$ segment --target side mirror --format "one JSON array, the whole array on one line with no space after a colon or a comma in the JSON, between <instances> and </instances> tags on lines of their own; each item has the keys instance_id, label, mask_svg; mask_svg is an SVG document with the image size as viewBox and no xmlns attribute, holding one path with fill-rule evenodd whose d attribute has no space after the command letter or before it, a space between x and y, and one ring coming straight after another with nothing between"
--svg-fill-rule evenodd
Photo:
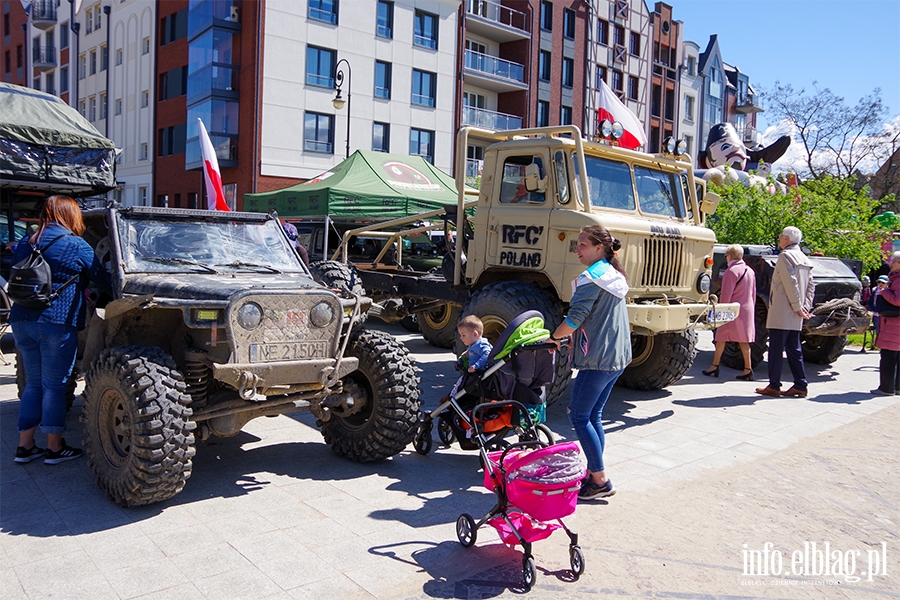
<instances>
[{"instance_id":1,"label":"side mirror","mask_svg":"<svg viewBox=\"0 0 900 600\"><path fill-rule=\"evenodd\" d=\"M546 190L547 184L546 179L541 179L540 168L537 164L532 163L526 166L525 171L525 177L524 184L527 191L532 192L538 191L543 192Z\"/></svg>"},{"instance_id":2,"label":"side mirror","mask_svg":"<svg viewBox=\"0 0 900 600\"><path fill-rule=\"evenodd\" d=\"M722 198L717 194L713 192L708 192L704 194L703 199L700 205L700 211L706 214L710 215L714 214Z\"/></svg>"}]
</instances>

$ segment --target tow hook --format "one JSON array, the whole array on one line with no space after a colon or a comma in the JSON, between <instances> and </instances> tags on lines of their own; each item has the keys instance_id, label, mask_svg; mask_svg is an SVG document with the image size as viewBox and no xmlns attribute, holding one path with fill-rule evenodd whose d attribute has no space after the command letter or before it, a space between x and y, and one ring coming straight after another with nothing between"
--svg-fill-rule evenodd
<instances>
[{"instance_id":1,"label":"tow hook","mask_svg":"<svg viewBox=\"0 0 900 600\"><path fill-rule=\"evenodd\" d=\"M265 395L258 392L258 387L261 380L258 376L248 371L242 371L240 378L240 383L238 392L240 397L244 400L258 402L264 401L268 398Z\"/></svg>"}]
</instances>

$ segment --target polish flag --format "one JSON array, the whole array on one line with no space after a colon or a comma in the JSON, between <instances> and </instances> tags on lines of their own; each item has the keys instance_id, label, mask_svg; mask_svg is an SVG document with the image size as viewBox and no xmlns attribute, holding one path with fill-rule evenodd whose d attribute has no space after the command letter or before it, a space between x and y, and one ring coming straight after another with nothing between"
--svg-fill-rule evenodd
<instances>
[{"instance_id":1,"label":"polish flag","mask_svg":"<svg viewBox=\"0 0 900 600\"><path fill-rule=\"evenodd\" d=\"M213 210L228 211L230 210L225 201L219 168L215 151L202 120L198 118L201 151L204 164L204 175L207 193L208 209Z\"/></svg>"},{"instance_id":2,"label":"polish flag","mask_svg":"<svg viewBox=\"0 0 900 600\"><path fill-rule=\"evenodd\" d=\"M624 128L624 133L619 142L620 147L633 150L647 143L643 126L633 112L618 98L605 81L601 80L598 91L597 118L598 123L605 119L614 122L618 121Z\"/></svg>"}]
</instances>

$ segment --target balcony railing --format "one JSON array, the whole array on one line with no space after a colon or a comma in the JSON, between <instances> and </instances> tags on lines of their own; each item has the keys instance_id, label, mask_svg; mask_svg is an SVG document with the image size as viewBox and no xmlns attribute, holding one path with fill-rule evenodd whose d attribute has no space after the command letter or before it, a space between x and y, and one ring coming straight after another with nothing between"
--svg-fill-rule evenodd
<instances>
[{"instance_id":1,"label":"balcony railing","mask_svg":"<svg viewBox=\"0 0 900 600\"><path fill-rule=\"evenodd\" d=\"M41 29L45 29L55 24L57 20L57 13L56 0L34 0L31 5L31 15L34 26Z\"/></svg>"},{"instance_id":2,"label":"balcony railing","mask_svg":"<svg viewBox=\"0 0 900 600\"><path fill-rule=\"evenodd\" d=\"M472 125L491 130L505 130L518 129L522 127L522 118L517 116L488 110L480 108L466 106L463 109L463 125Z\"/></svg>"},{"instance_id":3,"label":"balcony railing","mask_svg":"<svg viewBox=\"0 0 900 600\"><path fill-rule=\"evenodd\" d=\"M761 99L759 95L751 93L745 93L738 96L735 107L737 112L746 113L750 113L763 112L763 110Z\"/></svg>"},{"instance_id":4,"label":"balcony railing","mask_svg":"<svg viewBox=\"0 0 900 600\"><path fill-rule=\"evenodd\" d=\"M741 138L742 141L746 144L752 144L761 143L762 139L762 136L755 127L747 125L743 127L737 126L736 131Z\"/></svg>"},{"instance_id":5,"label":"balcony railing","mask_svg":"<svg viewBox=\"0 0 900 600\"><path fill-rule=\"evenodd\" d=\"M468 0L467 5L467 12L472 15L488 20L501 25L524 31L527 31L527 17L525 13L503 5L498 2L486 0Z\"/></svg>"},{"instance_id":6,"label":"balcony railing","mask_svg":"<svg viewBox=\"0 0 900 600\"><path fill-rule=\"evenodd\" d=\"M498 58L470 50L466 50L465 57L465 68L485 73L498 78L524 83L524 66L520 64Z\"/></svg>"},{"instance_id":7,"label":"balcony railing","mask_svg":"<svg viewBox=\"0 0 900 600\"><path fill-rule=\"evenodd\" d=\"M33 54L33 64L35 69L40 70L45 70L57 67L57 58L56 49L51 46L35 46L32 48Z\"/></svg>"}]
</instances>

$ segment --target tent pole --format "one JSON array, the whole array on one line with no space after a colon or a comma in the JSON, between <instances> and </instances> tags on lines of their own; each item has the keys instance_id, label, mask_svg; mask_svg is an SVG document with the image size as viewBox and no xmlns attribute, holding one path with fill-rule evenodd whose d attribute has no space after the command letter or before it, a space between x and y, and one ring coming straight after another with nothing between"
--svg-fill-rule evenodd
<instances>
[{"instance_id":1,"label":"tent pole","mask_svg":"<svg viewBox=\"0 0 900 600\"><path fill-rule=\"evenodd\" d=\"M329 232L331 224L330 216L326 215L325 218L325 227L323 247L323 260L328 260L328 246Z\"/></svg>"}]
</instances>

